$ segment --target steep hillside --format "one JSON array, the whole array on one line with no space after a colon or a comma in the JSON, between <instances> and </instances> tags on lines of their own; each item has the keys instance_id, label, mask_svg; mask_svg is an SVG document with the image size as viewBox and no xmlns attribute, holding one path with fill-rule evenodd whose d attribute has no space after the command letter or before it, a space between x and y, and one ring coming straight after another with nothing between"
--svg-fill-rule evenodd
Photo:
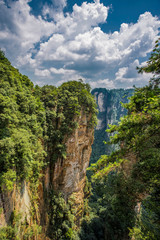
<instances>
[{"instance_id":1,"label":"steep hillside","mask_svg":"<svg viewBox=\"0 0 160 240\"><path fill-rule=\"evenodd\" d=\"M75 239L76 234L75 230L83 213L84 204L83 204L86 169L88 165L91 152L91 145L93 141L93 132L96 119L96 104L90 92L89 85L74 81L62 84L59 88L52 86L34 87L33 84L27 77L20 74L18 70L11 66L10 62L5 58L4 54L0 50L0 239L52 239L56 240L65 239Z\"/></svg>"},{"instance_id":2,"label":"steep hillside","mask_svg":"<svg viewBox=\"0 0 160 240\"><path fill-rule=\"evenodd\" d=\"M108 90L104 88L97 88L93 90L92 89L92 93L95 97L99 112L98 115L98 123L95 130L94 135L94 142L92 146L92 153L90 161L90 163L94 163L99 159L101 155L108 154L109 154L116 149L116 145L110 145L102 143L105 141L105 142L109 141L110 135L110 134L106 132L106 129L109 129L108 124L115 124L117 125L120 120L120 118L127 114L127 110L121 105L121 101L122 103L126 103L129 101L128 98L133 95L134 90L132 89L118 89Z\"/></svg>"},{"instance_id":3,"label":"steep hillside","mask_svg":"<svg viewBox=\"0 0 160 240\"><path fill-rule=\"evenodd\" d=\"M129 113L122 118L118 125L112 125L108 131L116 134L110 139L111 144L119 144L119 149L115 151L110 155L104 155L95 163L89 168L92 175L92 190L93 194L90 200L90 211L83 222L81 230L81 240L88 240L92 239L99 240L125 240L129 239L136 240L159 240L160 232L160 39L158 39L149 60L144 67L140 68L138 72L153 73L153 77L149 80L149 84L142 88L135 88L135 91L128 104L124 104Z\"/></svg>"}]
</instances>

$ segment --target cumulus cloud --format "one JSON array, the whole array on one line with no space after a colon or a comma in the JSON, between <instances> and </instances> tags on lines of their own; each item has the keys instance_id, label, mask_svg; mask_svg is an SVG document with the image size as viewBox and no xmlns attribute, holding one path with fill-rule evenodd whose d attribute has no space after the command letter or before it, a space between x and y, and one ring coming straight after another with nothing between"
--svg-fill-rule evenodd
<instances>
[{"instance_id":1,"label":"cumulus cloud","mask_svg":"<svg viewBox=\"0 0 160 240\"><path fill-rule=\"evenodd\" d=\"M6 51L10 57L12 61L14 60L15 64L18 56L22 58L30 53L35 51L35 44L40 42L44 38L48 38L53 32L55 26L53 22L48 22L43 20L41 16L37 18L29 12L32 10L28 4L29 1L25 0L13 1L6 2L2 0L0 2L0 43ZM30 60L27 56L26 60L30 62ZM31 59L32 54L30 54Z\"/></svg>"},{"instance_id":2,"label":"cumulus cloud","mask_svg":"<svg viewBox=\"0 0 160 240\"><path fill-rule=\"evenodd\" d=\"M119 68L118 72L114 75L116 75L116 79L115 80L119 85L126 86L136 85L138 83L139 86L142 86L148 83L148 80L154 76L150 73L151 74L145 73L143 75L138 73L136 69L136 67L141 67L147 64L145 63L140 64L138 59L137 59L132 63L128 65L130 66L126 67Z\"/></svg>"},{"instance_id":3,"label":"cumulus cloud","mask_svg":"<svg viewBox=\"0 0 160 240\"><path fill-rule=\"evenodd\" d=\"M137 58L133 63L129 64L129 66L127 67L119 68L118 72L116 74L116 78L117 80L121 80L122 78L125 79L132 79L137 78L138 74L136 70L135 72L136 67L139 67L140 66L139 61Z\"/></svg>"},{"instance_id":4,"label":"cumulus cloud","mask_svg":"<svg viewBox=\"0 0 160 240\"><path fill-rule=\"evenodd\" d=\"M50 67L50 71L55 74L73 74L76 72L74 70L70 70L62 68L58 69L52 67L51 69Z\"/></svg>"},{"instance_id":5,"label":"cumulus cloud","mask_svg":"<svg viewBox=\"0 0 160 240\"><path fill-rule=\"evenodd\" d=\"M49 6L46 2L44 6L43 5L42 14L45 19L52 18L50 19L55 19L57 15L57 13L63 12L61 11L66 7L67 3L67 0L51 0L52 5L51 3Z\"/></svg>"},{"instance_id":6,"label":"cumulus cloud","mask_svg":"<svg viewBox=\"0 0 160 240\"><path fill-rule=\"evenodd\" d=\"M50 71L47 69L42 70L38 69L35 69L35 74L36 76L45 77L49 77L50 75Z\"/></svg>"},{"instance_id":7,"label":"cumulus cloud","mask_svg":"<svg viewBox=\"0 0 160 240\"><path fill-rule=\"evenodd\" d=\"M113 81L112 81L108 79L104 79L102 80L94 81L90 81L88 82L92 88L105 88L109 89L116 88L116 87Z\"/></svg>"},{"instance_id":8,"label":"cumulus cloud","mask_svg":"<svg viewBox=\"0 0 160 240\"><path fill-rule=\"evenodd\" d=\"M118 66L121 67L133 63L136 58L145 57L151 50L158 34L158 29L160 25L160 21L155 17L154 17L148 12L140 16L136 24L122 24L119 32L115 32L111 34L104 33L97 25L100 21L104 21L107 15L101 13L102 20L98 17L100 13L94 14L96 4L89 10L94 10L88 13L88 7L87 3L83 3L81 7L75 6L72 14L65 18L66 24L63 26L58 22L59 33L54 35L46 42L41 44L39 52L35 58L40 62L45 59L51 61L61 61L62 65L71 70L77 71L80 74L85 78L96 76L98 78L102 79L102 74L106 74L109 68L111 70ZM95 19L90 21L87 26L84 22L83 24L85 29L77 26L79 19L81 19L88 22L88 14L92 20L93 14ZM102 13L104 12L103 5L102 5L98 3L98 11L101 5ZM136 70L135 69L131 72L135 74ZM86 14L84 10L86 6ZM69 24L70 28L67 28Z\"/></svg>"},{"instance_id":9,"label":"cumulus cloud","mask_svg":"<svg viewBox=\"0 0 160 240\"><path fill-rule=\"evenodd\" d=\"M98 24L106 23L108 15L109 8L102 4L97 0L91 3L83 2L81 6L75 4L71 13L64 13L63 8L67 5L67 0L52 0L52 6L45 5L43 8L43 16L36 17L31 13L31 9L26 0L11 1L9 7L4 0L0 0L0 43L3 48L12 61L16 66L30 69L35 75L35 82L39 76L45 85L47 76L51 80L56 84L71 79L81 78L86 79L86 82L90 82L92 87L102 86L112 88L119 86L131 86L135 82L139 84L141 75L138 75L134 67L140 64L138 59L146 57L153 47L159 33L160 21L157 17L153 17L151 13L147 12L141 15L135 24L123 23L118 31L111 33L104 33ZM142 77L146 81L148 75Z\"/></svg>"},{"instance_id":10,"label":"cumulus cloud","mask_svg":"<svg viewBox=\"0 0 160 240\"><path fill-rule=\"evenodd\" d=\"M52 0L53 6L54 7L60 8L63 9L67 4L67 0Z\"/></svg>"}]
</instances>

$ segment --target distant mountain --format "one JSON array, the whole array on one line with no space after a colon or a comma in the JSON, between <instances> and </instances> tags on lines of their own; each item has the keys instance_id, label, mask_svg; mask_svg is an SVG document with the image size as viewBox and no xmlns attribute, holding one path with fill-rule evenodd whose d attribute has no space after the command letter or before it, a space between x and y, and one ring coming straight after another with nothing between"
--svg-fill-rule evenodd
<instances>
[{"instance_id":1,"label":"distant mountain","mask_svg":"<svg viewBox=\"0 0 160 240\"><path fill-rule=\"evenodd\" d=\"M104 144L104 141L109 141L109 133L106 132L107 127L108 129L108 124L116 124L119 122L120 118L127 114L127 110L123 107L122 108L121 101L122 103L126 103L130 100L127 98L133 95L134 89L114 89L110 90L103 88L97 88L93 90L92 89L92 93L95 97L98 107L99 112L98 115L98 122L94 135L94 142L92 146L92 153L90 161L90 163L94 163L98 160L100 156L105 154L109 154L119 146L107 145L109 144Z\"/></svg>"}]
</instances>

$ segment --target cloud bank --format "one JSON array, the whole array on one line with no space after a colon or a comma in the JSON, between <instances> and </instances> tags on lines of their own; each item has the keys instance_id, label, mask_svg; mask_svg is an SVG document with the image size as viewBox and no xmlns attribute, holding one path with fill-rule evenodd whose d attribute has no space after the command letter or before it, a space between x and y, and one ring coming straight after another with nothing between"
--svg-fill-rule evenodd
<instances>
[{"instance_id":1,"label":"cloud bank","mask_svg":"<svg viewBox=\"0 0 160 240\"><path fill-rule=\"evenodd\" d=\"M31 8L28 0L8 1L0 0L0 47L6 52L6 56L11 60L12 64L30 76L34 82L41 85L46 84L52 84L56 85L68 80L81 78L90 83L92 87L105 87L111 88L124 87L141 86L148 82L149 75L138 75L135 69L153 48L156 39L159 33L160 24L160 20L149 12L140 15L136 23L122 23L119 30L112 33L104 33L100 27L100 24L106 23L109 9L97 0L91 3L83 2L81 6L75 4L71 13L64 13L63 9L67 4L67 0L52 0L52 6L46 4L43 6L41 14L37 17L31 13Z\"/></svg>"}]
</instances>

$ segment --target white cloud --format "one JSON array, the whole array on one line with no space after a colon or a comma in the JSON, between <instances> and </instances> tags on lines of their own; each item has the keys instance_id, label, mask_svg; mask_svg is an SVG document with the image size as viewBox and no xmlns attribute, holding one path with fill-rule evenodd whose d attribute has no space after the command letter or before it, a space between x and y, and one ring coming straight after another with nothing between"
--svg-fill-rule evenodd
<instances>
[{"instance_id":1,"label":"white cloud","mask_svg":"<svg viewBox=\"0 0 160 240\"><path fill-rule=\"evenodd\" d=\"M28 53L24 56L18 56L17 59L17 66L24 66L29 63L30 67L35 68L37 65L36 60L32 58L32 54L30 53Z\"/></svg>"},{"instance_id":2,"label":"white cloud","mask_svg":"<svg viewBox=\"0 0 160 240\"><path fill-rule=\"evenodd\" d=\"M73 74L76 72L73 70L68 70L63 68L57 69L52 67L51 69L50 67L50 72L51 72L55 74Z\"/></svg>"},{"instance_id":3,"label":"white cloud","mask_svg":"<svg viewBox=\"0 0 160 240\"><path fill-rule=\"evenodd\" d=\"M52 0L53 6L57 7L58 8L62 8L63 9L67 4L67 0Z\"/></svg>"},{"instance_id":4,"label":"white cloud","mask_svg":"<svg viewBox=\"0 0 160 240\"><path fill-rule=\"evenodd\" d=\"M95 25L104 20L107 15L103 14L103 18L98 19L100 8L104 13L103 5L98 3L98 5L94 4L92 8L89 4L83 3L81 7L75 5L73 13L65 18L63 15L64 24L61 26L61 19L58 24L58 28L61 33L55 34L46 42L41 44L39 52L37 55L37 60L50 60L59 61L70 69L78 71L85 75L87 69L87 73L92 75L92 72L97 70L97 74L99 74L99 69L104 72L108 69L114 69L114 67L118 65L119 67L127 65L132 62L137 58L146 56L151 50L158 34L158 28L160 25L160 21L147 12L141 16L136 24L122 24L119 32L115 32L112 34L105 34L100 28ZM80 25L77 31L77 25L79 22L79 18L84 26L84 28ZM89 20L89 16L94 16L94 19ZM93 12L98 11L97 15ZM94 69L89 66L93 65ZM91 11L89 14L89 6ZM84 24L85 20L88 24ZM94 28L92 25L93 22ZM107 12L106 7L105 10Z\"/></svg>"},{"instance_id":5,"label":"white cloud","mask_svg":"<svg viewBox=\"0 0 160 240\"><path fill-rule=\"evenodd\" d=\"M35 74L36 76L45 77L49 77L50 75L50 71L47 69L42 70L38 69L35 69Z\"/></svg>"},{"instance_id":6,"label":"white cloud","mask_svg":"<svg viewBox=\"0 0 160 240\"><path fill-rule=\"evenodd\" d=\"M129 61L133 61L134 58L135 60L135 56L139 57L143 57L147 55L146 54L152 50L153 44L158 34L158 29L160 26L160 22L157 18L152 16L151 13L147 12L144 14L140 15L138 22L135 24L122 24L119 32L117 32L117 31L112 34L106 34L104 33L100 35L106 35L100 38L103 40L99 44L99 51L96 57L96 61L97 60L105 61L106 63L110 62L114 62L117 61L119 65L125 63Z\"/></svg>"},{"instance_id":7,"label":"white cloud","mask_svg":"<svg viewBox=\"0 0 160 240\"><path fill-rule=\"evenodd\" d=\"M116 88L116 87L113 81L112 81L108 79L102 79L104 80L93 81L89 81L90 86L93 88L105 88L109 89Z\"/></svg>"},{"instance_id":8,"label":"white cloud","mask_svg":"<svg viewBox=\"0 0 160 240\"><path fill-rule=\"evenodd\" d=\"M35 16L30 13L31 9L28 3L30 1L22 0L17 1L10 1L9 6L3 1L1 1L0 14L0 44L4 46L10 55L11 59L17 58L17 56L23 57L30 52L35 48L35 44L40 42L42 38L49 37L53 33L55 26L53 22L48 22L43 20L40 16L36 18Z\"/></svg>"},{"instance_id":9,"label":"white cloud","mask_svg":"<svg viewBox=\"0 0 160 240\"><path fill-rule=\"evenodd\" d=\"M139 64L139 60L137 59L132 63L128 65L130 66L127 67L119 68L118 72L114 75L116 75L116 77L115 81L121 85L126 86L130 86L136 84L134 85L142 86L147 84L149 79L154 76L151 74L146 73L140 74L139 75L135 67L141 67L145 65L145 63Z\"/></svg>"},{"instance_id":10,"label":"white cloud","mask_svg":"<svg viewBox=\"0 0 160 240\"><path fill-rule=\"evenodd\" d=\"M118 80L122 81L122 79L132 79L137 78L138 74L139 75L136 70L136 67L139 67L140 63L139 65L139 61L137 58L133 63L129 64L129 66L127 67L119 68L118 72L114 75L116 75L116 80Z\"/></svg>"},{"instance_id":11,"label":"white cloud","mask_svg":"<svg viewBox=\"0 0 160 240\"><path fill-rule=\"evenodd\" d=\"M43 6L42 13L43 16L46 20L48 17L52 19L56 19L57 14L61 12L62 12L62 11L67 4L67 0L52 0L51 3L53 4L48 5L47 3Z\"/></svg>"}]
</instances>

